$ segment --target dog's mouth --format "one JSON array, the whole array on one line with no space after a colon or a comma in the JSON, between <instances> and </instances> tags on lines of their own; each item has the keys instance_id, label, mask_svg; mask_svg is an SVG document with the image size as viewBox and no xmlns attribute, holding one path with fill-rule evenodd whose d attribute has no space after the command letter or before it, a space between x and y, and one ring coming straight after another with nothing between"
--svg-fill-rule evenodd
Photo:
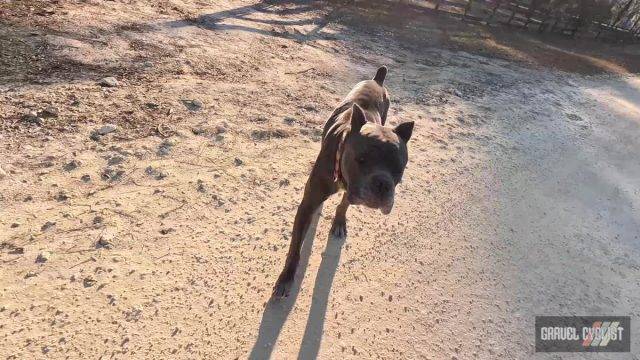
<instances>
[{"instance_id":1,"label":"dog's mouth","mask_svg":"<svg viewBox=\"0 0 640 360\"><path fill-rule=\"evenodd\" d=\"M355 205L363 205L369 208L375 209L379 209L383 215L387 215L391 212L394 204L394 197L392 196L381 199L377 197L371 196L360 196L356 194L350 192L348 195L348 200L350 204Z\"/></svg>"}]
</instances>

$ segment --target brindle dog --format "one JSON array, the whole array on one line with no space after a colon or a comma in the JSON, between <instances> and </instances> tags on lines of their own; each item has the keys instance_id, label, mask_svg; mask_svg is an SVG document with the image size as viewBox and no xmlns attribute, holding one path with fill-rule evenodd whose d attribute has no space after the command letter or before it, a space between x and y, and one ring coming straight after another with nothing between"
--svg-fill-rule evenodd
<instances>
[{"instance_id":1,"label":"brindle dog","mask_svg":"<svg viewBox=\"0 0 640 360\"><path fill-rule=\"evenodd\" d=\"M331 231L335 236L342 237L346 236L346 213L349 205L364 205L371 208L380 209L383 214L390 214L394 203L395 186L401 181L408 158L407 145L413 130L414 122L405 122L393 128L385 126L389 105L388 93L383 85L388 70L384 66L379 68L373 80L363 81L357 84L334 111L324 127L321 149L305 187L304 195L295 217L291 242L284 268L274 288L274 295L278 297L288 296L299 261L302 242L311 222L313 214L328 197L342 189L346 190L337 208Z\"/></svg>"}]
</instances>

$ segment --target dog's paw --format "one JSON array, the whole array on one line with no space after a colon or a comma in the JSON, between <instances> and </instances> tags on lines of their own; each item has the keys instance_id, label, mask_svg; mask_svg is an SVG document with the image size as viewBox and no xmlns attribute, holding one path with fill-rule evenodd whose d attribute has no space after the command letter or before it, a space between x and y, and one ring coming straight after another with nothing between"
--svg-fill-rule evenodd
<instances>
[{"instance_id":1,"label":"dog's paw","mask_svg":"<svg viewBox=\"0 0 640 360\"><path fill-rule=\"evenodd\" d=\"M346 238L347 234L346 221L342 221L334 219L334 220L332 224L331 231L330 229L332 235L337 238Z\"/></svg>"},{"instance_id":2,"label":"dog's paw","mask_svg":"<svg viewBox=\"0 0 640 360\"><path fill-rule=\"evenodd\" d=\"M274 287L273 291L272 296L276 298L284 298L289 296L292 285L293 284L293 280L278 280Z\"/></svg>"}]
</instances>

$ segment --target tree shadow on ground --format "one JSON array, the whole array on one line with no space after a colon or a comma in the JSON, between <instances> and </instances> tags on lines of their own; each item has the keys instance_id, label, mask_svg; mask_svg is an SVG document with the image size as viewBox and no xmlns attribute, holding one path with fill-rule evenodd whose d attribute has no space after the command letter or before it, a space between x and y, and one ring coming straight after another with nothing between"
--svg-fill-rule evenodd
<instances>
[{"instance_id":1,"label":"tree shadow on ground","mask_svg":"<svg viewBox=\"0 0 640 360\"><path fill-rule=\"evenodd\" d=\"M310 1L270 1L217 12L203 15L191 19L171 21L164 24L169 27L176 28L188 26L194 26L213 31L240 31L253 33L266 36L271 36L303 42L313 39L320 34L322 30L330 21L332 14L331 10L327 15L321 14L313 18L297 19L263 19L250 16L257 13L283 17L293 15L299 15L324 9L323 7ZM305 33L299 32L294 33L285 31L277 31L273 28L269 29L263 28L268 25L277 26L293 26L316 25L313 29ZM225 23L229 20L237 20L233 24Z\"/></svg>"}]
</instances>

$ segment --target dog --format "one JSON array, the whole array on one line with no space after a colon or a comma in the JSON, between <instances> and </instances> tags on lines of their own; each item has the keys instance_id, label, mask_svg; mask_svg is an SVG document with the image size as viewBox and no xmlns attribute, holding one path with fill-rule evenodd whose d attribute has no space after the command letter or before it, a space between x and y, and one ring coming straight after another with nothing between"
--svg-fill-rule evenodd
<instances>
[{"instance_id":1,"label":"dog","mask_svg":"<svg viewBox=\"0 0 640 360\"><path fill-rule=\"evenodd\" d=\"M395 187L401 181L408 159L407 144L412 136L414 122L404 122L393 128L385 126L390 103L388 93L383 84L387 73L387 68L383 66L378 69L373 79L359 82L334 111L324 126L321 148L306 184L302 201L298 207L294 222L291 241L284 267L274 287L273 293L274 297L285 297L289 295L299 261L302 242L310 225L314 213L328 197L341 190L345 191L334 218L331 231L334 236L346 237L346 213L349 205L364 205L370 208L378 209L385 215L391 212L394 202Z\"/></svg>"}]
</instances>

